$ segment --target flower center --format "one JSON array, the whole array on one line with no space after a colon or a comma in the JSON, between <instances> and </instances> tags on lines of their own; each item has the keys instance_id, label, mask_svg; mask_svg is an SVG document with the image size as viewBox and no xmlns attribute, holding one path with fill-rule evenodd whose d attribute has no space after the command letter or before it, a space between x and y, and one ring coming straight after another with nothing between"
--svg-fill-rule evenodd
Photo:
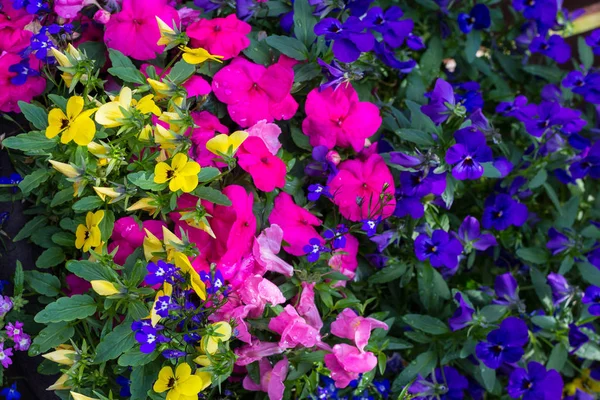
<instances>
[{"instance_id":1,"label":"flower center","mask_svg":"<svg viewBox=\"0 0 600 400\"><path fill-rule=\"evenodd\" d=\"M61 122L61 130L67 128L69 125L69 120L67 119L62 119Z\"/></svg>"},{"instance_id":2,"label":"flower center","mask_svg":"<svg viewBox=\"0 0 600 400\"><path fill-rule=\"evenodd\" d=\"M503 347L499 345L496 345L492 347L491 350L494 355L497 356L502 352L503 348Z\"/></svg>"},{"instance_id":3,"label":"flower center","mask_svg":"<svg viewBox=\"0 0 600 400\"><path fill-rule=\"evenodd\" d=\"M174 377L170 377L172 378L169 378L169 381L167 386L170 388L173 388L175 386L176 382L175 378Z\"/></svg>"},{"instance_id":4,"label":"flower center","mask_svg":"<svg viewBox=\"0 0 600 400\"><path fill-rule=\"evenodd\" d=\"M174 171L172 170L168 170L166 174L167 174L167 179L170 179L174 177Z\"/></svg>"}]
</instances>

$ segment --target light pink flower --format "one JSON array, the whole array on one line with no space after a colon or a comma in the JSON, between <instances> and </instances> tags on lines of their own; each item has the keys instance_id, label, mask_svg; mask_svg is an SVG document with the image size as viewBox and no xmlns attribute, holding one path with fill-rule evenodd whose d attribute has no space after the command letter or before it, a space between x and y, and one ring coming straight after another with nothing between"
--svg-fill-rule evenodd
<instances>
[{"instance_id":1,"label":"light pink flower","mask_svg":"<svg viewBox=\"0 0 600 400\"><path fill-rule=\"evenodd\" d=\"M274 284L260 275L255 275L246 279L242 286L238 289L238 293L243 302L248 305L252 305L254 308L250 310L249 315L252 318L259 318L262 314L267 303L274 305L282 304L286 300L279 288Z\"/></svg>"},{"instance_id":2,"label":"light pink flower","mask_svg":"<svg viewBox=\"0 0 600 400\"><path fill-rule=\"evenodd\" d=\"M35 97L42 94L46 86L46 80L41 76L28 76L26 82L20 85L16 85L11 82L11 78L15 77L17 73L9 71L10 66L17 64L23 60L19 55L5 52L0 57L0 86L2 89L0 92L0 111L5 112L21 112L17 102L22 101L29 103ZM39 70L40 63L33 55L29 57L29 64L31 69Z\"/></svg>"},{"instance_id":3,"label":"light pink flower","mask_svg":"<svg viewBox=\"0 0 600 400\"><path fill-rule=\"evenodd\" d=\"M324 359L326 367L331 371L331 377L335 382L335 386L339 388L345 388L353 380L357 379L360 373L365 373L370 371L377 366L377 358L372 352L361 352L356 348L347 344L336 344L333 348L333 353L325 355Z\"/></svg>"},{"instance_id":4,"label":"light pink flower","mask_svg":"<svg viewBox=\"0 0 600 400\"><path fill-rule=\"evenodd\" d=\"M14 53L20 52L30 45L30 39L34 33L24 28L33 21L34 15L27 13L25 8L17 10L13 8L13 1L2 1L2 13L0 13L0 53L6 51Z\"/></svg>"},{"instance_id":5,"label":"light pink flower","mask_svg":"<svg viewBox=\"0 0 600 400\"><path fill-rule=\"evenodd\" d=\"M294 348L300 345L304 347L314 347L319 343L321 338L318 330L307 323L305 319L300 316L292 305L287 305L281 313L276 317L271 319L269 323L269 329L281 335L279 345L283 348Z\"/></svg>"},{"instance_id":6,"label":"light pink flower","mask_svg":"<svg viewBox=\"0 0 600 400\"><path fill-rule=\"evenodd\" d=\"M286 276L291 277L293 274L293 266L283 260L277 256L281 249L281 244L283 237L283 231L278 224L273 224L269 227L264 229L262 233L255 239L253 246L253 254L256 262L267 270L280 273Z\"/></svg>"},{"instance_id":7,"label":"light pink flower","mask_svg":"<svg viewBox=\"0 0 600 400\"><path fill-rule=\"evenodd\" d=\"M201 47L207 50L211 54L223 56L225 60L238 56L240 52L250 45L250 41L247 36L251 31L251 26L245 22L238 19L234 13L224 18L202 19L189 25L186 32L191 40L191 47Z\"/></svg>"},{"instance_id":8,"label":"light pink flower","mask_svg":"<svg viewBox=\"0 0 600 400\"><path fill-rule=\"evenodd\" d=\"M217 98L226 105L231 119L243 127L249 127L264 119L269 123L276 119L290 119L296 112L298 105L290 93L294 78L293 69L277 64L272 65L267 68L261 65L253 63L241 57L237 57L228 65L215 74L212 83L213 90Z\"/></svg>"},{"instance_id":9,"label":"light pink flower","mask_svg":"<svg viewBox=\"0 0 600 400\"><path fill-rule=\"evenodd\" d=\"M87 281L79 277L74 274L69 274L65 276L66 285L67 283L66 293L69 297L86 293L91 288L91 284Z\"/></svg>"},{"instance_id":10,"label":"light pink flower","mask_svg":"<svg viewBox=\"0 0 600 400\"><path fill-rule=\"evenodd\" d=\"M350 308L346 308L338 315L336 319L331 325L331 333L337 337L353 340L360 352L363 352L369 340L372 330L379 328L386 330L388 329L387 324L373 318L366 318L360 316Z\"/></svg>"},{"instance_id":11,"label":"light pink flower","mask_svg":"<svg viewBox=\"0 0 600 400\"><path fill-rule=\"evenodd\" d=\"M302 291L299 302L297 308L298 313L305 318L308 323L318 331L322 328L323 324L322 320L320 316L319 311L315 303L315 293L314 291L315 283L302 282Z\"/></svg>"},{"instance_id":12,"label":"light pink flower","mask_svg":"<svg viewBox=\"0 0 600 400\"><path fill-rule=\"evenodd\" d=\"M189 152L190 156L203 167L225 167L226 163L215 161L215 155L206 148L206 143L218 133L228 134L229 130L225 125L221 124L218 118L207 111L203 111L199 112L192 112L191 115L196 126L192 131L191 135L192 145Z\"/></svg>"},{"instance_id":13,"label":"light pink flower","mask_svg":"<svg viewBox=\"0 0 600 400\"><path fill-rule=\"evenodd\" d=\"M279 150L282 146L278 138L281 133L279 126L273 123L269 123L265 120L261 120L245 131L250 135L248 136L256 136L261 138L270 152L275 156Z\"/></svg>"},{"instance_id":14,"label":"light pink flower","mask_svg":"<svg viewBox=\"0 0 600 400\"><path fill-rule=\"evenodd\" d=\"M233 319L236 324L234 331L236 339L244 342L250 344L252 343L251 336L248 329L248 325L245 320L250 310L254 309L254 306L248 305L243 305L235 292L228 297L228 301L215 312L208 317L211 322L227 321Z\"/></svg>"},{"instance_id":15,"label":"light pink flower","mask_svg":"<svg viewBox=\"0 0 600 400\"><path fill-rule=\"evenodd\" d=\"M284 381L286 379L289 368L289 360L285 357L272 367L270 362L268 359L264 358L259 361L259 367L261 383L259 384L255 383L248 374L243 381L243 386L246 390L255 391L262 391L268 393L269 400L282 400L285 389Z\"/></svg>"},{"instance_id":16,"label":"light pink flower","mask_svg":"<svg viewBox=\"0 0 600 400\"><path fill-rule=\"evenodd\" d=\"M289 245L283 249L290 254L300 256L305 254L303 247L308 243L311 238L316 238L320 237L314 226L321 226L322 221L305 209L295 204L291 196L285 192L281 192L275 199L274 203L274 207L269 217L269 222L280 226L284 233L283 238Z\"/></svg>"},{"instance_id":17,"label":"light pink flower","mask_svg":"<svg viewBox=\"0 0 600 400\"><path fill-rule=\"evenodd\" d=\"M354 278L356 270L358 266L358 261L357 259L359 243L357 239L350 234L343 235L346 239L346 246L342 249L337 249L332 252L332 256L329 261L328 264L331 268L342 273L350 279ZM338 281L341 286L345 286L346 281Z\"/></svg>"},{"instance_id":18,"label":"light pink flower","mask_svg":"<svg viewBox=\"0 0 600 400\"><path fill-rule=\"evenodd\" d=\"M271 342L261 342L260 340L256 340L250 345L246 345L235 349L234 351L238 357L235 365L244 366L272 355L284 353L285 348L280 347L279 343Z\"/></svg>"},{"instance_id":19,"label":"light pink flower","mask_svg":"<svg viewBox=\"0 0 600 400\"><path fill-rule=\"evenodd\" d=\"M307 116L302 125L303 132L310 137L310 143L314 146L323 145L331 149L335 146L344 147L352 147L357 153L365 147L365 140L376 133L382 122L378 107L371 103L359 101L358 95L351 85L340 85L335 91L332 86L322 91L317 88L313 89L308 95L305 108Z\"/></svg>"},{"instance_id":20,"label":"light pink flower","mask_svg":"<svg viewBox=\"0 0 600 400\"><path fill-rule=\"evenodd\" d=\"M55 0L54 5L54 10L61 18L71 19L75 18L85 5L92 3L82 0Z\"/></svg>"},{"instance_id":21,"label":"light pink flower","mask_svg":"<svg viewBox=\"0 0 600 400\"><path fill-rule=\"evenodd\" d=\"M330 191L333 195L333 201L339 208L341 214L346 218L352 221L359 221L365 219L373 219L378 217L387 218L394 212L396 203L394 195L395 190L393 177L382 157L377 154L372 154L365 160L358 159L344 161L338 166L339 172L330 182ZM379 198L384 193L385 201Z\"/></svg>"},{"instance_id":22,"label":"light pink flower","mask_svg":"<svg viewBox=\"0 0 600 400\"><path fill-rule=\"evenodd\" d=\"M241 168L250 174L257 189L266 192L270 192L277 188L284 188L286 179L286 165L281 159L270 152L261 138L254 136L246 139L242 144L237 152L238 162Z\"/></svg>"},{"instance_id":23,"label":"light pink flower","mask_svg":"<svg viewBox=\"0 0 600 400\"><path fill-rule=\"evenodd\" d=\"M138 60L146 60L153 59L163 51L164 47L156 44L160 37L160 32L156 20L156 15L164 21L179 23L179 17L177 12L173 7L169 6L167 0L145 0L142 8L136 0L123 0L122 10L112 16L106 27L104 38L107 47L119 50L124 54Z\"/></svg>"}]
</instances>

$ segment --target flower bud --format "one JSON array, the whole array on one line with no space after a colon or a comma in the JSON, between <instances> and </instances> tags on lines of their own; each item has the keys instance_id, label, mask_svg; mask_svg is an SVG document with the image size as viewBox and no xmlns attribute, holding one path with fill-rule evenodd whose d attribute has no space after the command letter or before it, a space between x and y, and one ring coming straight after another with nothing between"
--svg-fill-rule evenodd
<instances>
[{"instance_id":1,"label":"flower bud","mask_svg":"<svg viewBox=\"0 0 600 400\"><path fill-rule=\"evenodd\" d=\"M341 157L337 151L331 150L326 155L326 160L331 163L337 166L341 161Z\"/></svg>"},{"instance_id":2,"label":"flower bud","mask_svg":"<svg viewBox=\"0 0 600 400\"><path fill-rule=\"evenodd\" d=\"M110 12L107 11L103 9L100 9L95 13L93 17L94 21L95 21L101 24L107 24L109 21L111 16Z\"/></svg>"}]
</instances>

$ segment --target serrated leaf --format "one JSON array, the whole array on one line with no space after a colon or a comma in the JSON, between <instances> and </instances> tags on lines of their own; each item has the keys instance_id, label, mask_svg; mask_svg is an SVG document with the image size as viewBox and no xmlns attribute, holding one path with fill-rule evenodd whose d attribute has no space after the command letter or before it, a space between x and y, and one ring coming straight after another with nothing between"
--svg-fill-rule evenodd
<instances>
[{"instance_id":1,"label":"serrated leaf","mask_svg":"<svg viewBox=\"0 0 600 400\"><path fill-rule=\"evenodd\" d=\"M44 169L37 169L30 174L24 177L24 178L18 185L24 195L28 195L32 191L37 188L48 179L50 175L48 170Z\"/></svg>"},{"instance_id":2,"label":"serrated leaf","mask_svg":"<svg viewBox=\"0 0 600 400\"><path fill-rule=\"evenodd\" d=\"M47 138L42 132L29 132L5 138L2 142L2 145L8 148L18 150L25 152L31 151L50 150L56 146L56 142Z\"/></svg>"},{"instance_id":3,"label":"serrated leaf","mask_svg":"<svg viewBox=\"0 0 600 400\"><path fill-rule=\"evenodd\" d=\"M200 198L216 204L227 206L231 206L231 200L220 191L210 187L206 186L207 187L199 187L195 189L193 193Z\"/></svg>"},{"instance_id":4,"label":"serrated leaf","mask_svg":"<svg viewBox=\"0 0 600 400\"><path fill-rule=\"evenodd\" d=\"M41 130L45 130L48 125L48 115L45 109L36 105L24 102L25 101L18 101L18 105L21 111L27 120L32 123L35 128Z\"/></svg>"},{"instance_id":5,"label":"serrated leaf","mask_svg":"<svg viewBox=\"0 0 600 400\"><path fill-rule=\"evenodd\" d=\"M96 304L93 298L87 295L75 295L71 297L63 297L54 302L49 304L34 317L35 322L46 324L56 322L66 322L85 318L92 315L96 312Z\"/></svg>"},{"instance_id":6,"label":"serrated leaf","mask_svg":"<svg viewBox=\"0 0 600 400\"><path fill-rule=\"evenodd\" d=\"M94 363L98 364L106 361L114 359L120 356L125 352L133 347L136 342L134 337L135 333L131 328L130 322L124 322L109 333L101 340L96 350L96 356L94 359Z\"/></svg>"},{"instance_id":7,"label":"serrated leaf","mask_svg":"<svg viewBox=\"0 0 600 400\"><path fill-rule=\"evenodd\" d=\"M34 290L38 293L46 296L53 297L57 296L60 292L61 285L60 284L60 280L54 275L33 270L25 272L25 280L29 285Z\"/></svg>"},{"instance_id":8,"label":"serrated leaf","mask_svg":"<svg viewBox=\"0 0 600 400\"><path fill-rule=\"evenodd\" d=\"M68 324L62 323L51 323L41 330L37 336L33 340L29 351L29 355L34 356L46 352L52 348L59 346L59 345L67 343L70 338L74 335L74 328Z\"/></svg>"}]
</instances>

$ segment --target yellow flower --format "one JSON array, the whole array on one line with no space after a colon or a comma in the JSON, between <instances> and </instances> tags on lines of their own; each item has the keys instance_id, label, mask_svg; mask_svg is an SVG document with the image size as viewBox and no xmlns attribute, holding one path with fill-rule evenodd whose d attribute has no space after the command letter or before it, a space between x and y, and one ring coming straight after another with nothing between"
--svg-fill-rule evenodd
<instances>
[{"instance_id":1,"label":"yellow flower","mask_svg":"<svg viewBox=\"0 0 600 400\"><path fill-rule=\"evenodd\" d=\"M162 149L169 150L175 149L180 142L184 142L186 141L185 137L177 134L173 131L166 128L159 124L158 124L155 131L156 133L155 137L155 141Z\"/></svg>"},{"instance_id":2,"label":"yellow flower","mask_svg":"<svg viewBox=\"0 0 600 400\"><path fill-rule=\"evenodd\" d=\"M46 137L53 138L62 132L61 143L66 144L73 140L79 145L86 146L91 142L94 137L96 131L96 127L93 121L90 117L97 109L83 110L84 104L83 98L79 96L73 96L67 101L66 114L59 108L55 108L51 110L48 116L48 126L46 129Z\"/></svg>"},{"instance_id":3,"label":"yellow flower","mask_svg":"<svg viewBox=\"0 0 600 400\"><path fill-rule=\"evenodd\" d=\"M201 344L201 348L205 353L212 354L216 353L218 349L219 342L223 341L224 342L231 338L232 330L231 326L226 322L222 321L213 324L210 326L209 331L203 338Z\"/></svg>"},{"instance_id":4,"label":"yellow flower","mask_svg":"<svg viewBox=\"0 0 600 400\"><path fill-rule=\"evenodd\" d=\"M153 253L163 253L165 250L161 241L147 229L144 228L146 235L143 242L143 248L146 261L151 261L155 262L160 258Z\"/></svg>"},{"instance_id":5,"label":"yellow flower","mask_svg":"<svg viewBox=\"0 0 600 400\"><path fill-rule=\"evenodd\" d=\"M92 280L90 282L94 291L100 295L105 296L115 295L120 293L120 290L112 283L108 281L102 280Z\"/></svg>"},{"instance_id":6,"label":"yellow flower","mask_svg":"<svg viewBox=\"0 0 600 400\"><path fill-rule=\"evenodd\" d=\"M104 201L105 201L107 197L111 199L110 204L114 203L120 200L124 197L125 193L125 188L122 186L114 188L98 187L93 187L94 190L99 197Z\"/></svg>"},{"instance_id":7,"label":"yellow flower","mask_svg":"<svg viewBox=\"0 0 600 400\"><path fill-rule=\"evenodd\" d=\"M95 118L98 123L108 128L121 126L124 125L125 116L122 110L131 111L133 105L136 110L143 114L147 114L151 113L157 116L159 116L161 112L160 108L153 101L153 95L148 95L144 97L137 103L133 100L131 88L123 87L120 92L118 98L101 106L96 113Z\"/></svg>"},{"instance_id":8,"label":"yellow flower","mask_svg":"<svg viewBox=\"0 0 600 400\"><path fill-rule=\"evenodd\" d=\"M154 182L159 184L169 182L169 188L173 193L181 189L184 192L188 193L194 190L198 184L198 173L200 172L201 168L199 164L193 161L188 161L188 157L184 154L178 153L173 158L170 165L164 162L161 162L156 165L155 170Z\"/></svg>"},{"instance_id":9,"label":"yellow flower","mask_svg":"<svg viewBox=\"0 0 600 400\"><path fill-rule=\"evenodd\" d=\"M70 393L74 400L99 400L94 398L93 398L74 392L70 391Z\"/></svg>"},{"instance_id":10,"label":"yellow flower","mask_svg":"<svg viewBox=\"0 0 600 400\"><path fill-rule=\"evenodd\" d=\"M109 149L102 144L96 143L91 141L87 146L89 152L98 158L98 166L104 166L108 164L109 158L107 157Z\"/></svg>"},{"instance_id":11,"label":"yellow flower","mask_svg":"<svg viewBox=\"0 0 600 400\"><path fill-rule=\"evenodd\" d=\"M210 54L208 51L202 48L191 48L184 46L179 47L184 53L182 57L184 61L190 64L194 65L203 63L209 60L217 61L223 63L220 59L224 58L223 56Z\"/></svg>"},{"instance_id":12,"label":"yellow flower","mask_svg":"<svg viewBox=\"0 0 600 400\"><path fill-rule=\"evenodd\" d=\"M155 16L159 28L160 34L160 38L156 44L160 46L170 44L173 40L176 35L176 33L173 29L157 16Z\"/></svg>"},{"instance_id":13,"label":"yellow flower","mask_svg":"<svg viewBox=\"0 0 600 400\"><path fill-rule=\"evenodd\" d=\"M80 178L82 175L82 171L76 168L69 164L64 163L55 161L53 160L48 161L51 163L54 169L55 169L64 175L69 178Z\"/></svg>"},{"instance_id":14,"label":"yellow flower","mask_svg":"<svg viewBox=\"0 0 600 400\"><path fill-rule=\"evenodd\" d=\"M70 378L67 374L62 374L56 381L55 383L50 386L46 389L47 391L54 390L65 390L70 388L70 386L65 385L66 381Z\"/></svg>"},{"instance_id":15,"label":"yellow flower","mask_svg":"<svg viewBox=\"0 0 600 400\"><path fill-rule=\"evenodd\" d=\"M148 124L143 127L138 136L138 139L141 141L150 141L150 139L152 132L152 125Z\"/></svg>"},{"instance_id":16,"label":"yellow flower","mask_svg":"<svg viewBox=\"0 0 600 400\"><path fill-rule=\"evenodd\" d=\"M237 131L229 135L224 134L220 134L210 139L206 144L206 149L214 154L219 156L224 155L233 156L242 143L245 141L248 136L248 133L244 131Z\"/></svg>"},{"instance_id":17,"label":"yellow flower","mask_svg":"<svg viewBox=\"0 0 600 400\"><path fill-rule=\"evenodd\" d=\"M206 287L199 274L191 265L188 258L184 253L176 252L173 257L175 266L179 268L182 272L190 275L190 283L192 288L195 292L202 300L206 300Z\"/></svg>"},{"instance_id":18,"label":"yellow flower","mask_svg":"<svg viewBox=\"0 0 600 400\"><path fill-rule=\"evenodd\" d=\"M160 297L169 296L169 298L172 294L173 288L171 284L165 282L162 290L160 290L156 293L155 300L152 307L150 314L151 323L153 327L159 322L162 317L158 315L156 305Z\"/></svg>"},{"instance_id":19,"label":"yellow flower","mask_svg":"<svg viewBox=\"0 0 600 400\"><path fill-rule=\"evenodd\" d=\"M206 217L198 218L194 212L181 212L181 220L185 221L188 225L193 227L204 231L212 237L216 239L216 237Z\"/></svg>"},{"instance_id":20,"label":"yellow flower","mask_svg":"<svg viewBox=\"0 0 600 400\"><path fill-rule=\"evenodd\" d=\"M146 197L139 200L130 206L125 210L129 211L133 211L140 210L146 211L150 213L154 213L157 209L157 203L155 199L150 197Z\"/></svg>"},{"instance_id":21,"label":"yellow flower","mask_svg":"<svg viewBox=\"0 0 600 400\"><path fill-rule=\"evenodd\" d=\"M75 357L78 353L70 346L66 346L62 347L59 346L55 351L48 353L42 355L42 357L59 364L72 366L75 362Z\"/></svg>"},{"instance_id":22,"label":"yellow flower","mask_svg":"<svg viewBox=\"0 0 600 400\"><path fill-rule=\"evenodd\" d=\"M73 65L68 56L61 52L55 48L51 48L51 52L56 59L60 66L68 68L73 67ZM67 47L66 52L74 61L81 60L81 55L77 49L70 44ZM67 72L63 72L61 76L65 82L67 86L71 86L72 81L74 77L72 73ZM87 80L87 76L82 76L82 81Z\"/></svg>"},{"instance_id":23,"label":"yellow flower","mask_svg":"<svg viewBox=\"0 0 600 400\"><path fill-rule=\"evenodd\" d=\"M95 213L88 212L86 216L86 224L81 224L77 227L76 234L76 240L75 244L77 249L81 249L85 252L89 251L91 247L96 247L101 245L101 233L98 225L104 217L104 211L100 210Z\"/></svg>"},{"instance_id":24,"label":"yellow flower","mask_svg":"<svg viewBox=\"0 0 600 400\"><path fill-rule=\"evenodd\" d=\"M171 366L165 366L160 370L157 381L153 384L153 390L158 393L168 392L165 400L182 400L187 398L184 396L191 396L195 399L199 393L205 388L210 385L210 378L207 382L202 376L196 375L192 375L191 368L186 362L178 366L174 372Z\"/></svg>"}]
</instances>

